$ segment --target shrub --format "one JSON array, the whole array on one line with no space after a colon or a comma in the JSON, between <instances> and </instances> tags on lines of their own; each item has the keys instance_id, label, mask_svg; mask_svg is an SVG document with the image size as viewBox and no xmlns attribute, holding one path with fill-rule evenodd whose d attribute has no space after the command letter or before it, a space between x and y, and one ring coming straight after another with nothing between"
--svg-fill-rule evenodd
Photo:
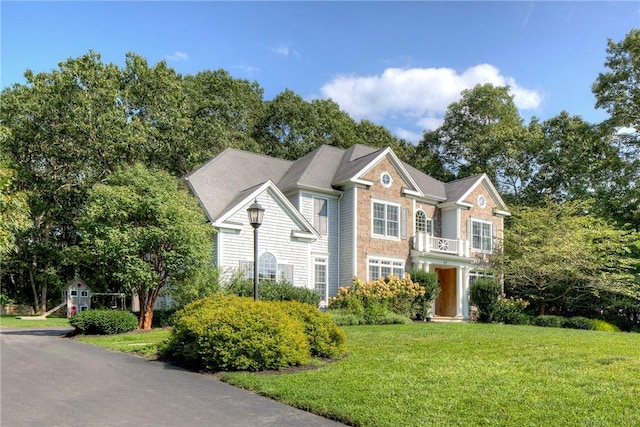
<instances>
[{"instance_id":1,"label":"shrub","mask_svg":"<svg viewBox=\"0 0 640 427\"><path fill-rule=\"evenodd\" d=\"M433 304L440 293L441 289L438 282L437 274L434 272L428 272L424 270L411 270L409 274L413 281L419 284L424 290L424 294L416 298L417 312L419 318L425 320L428 318Z\"/></svg>"},{"instance_id":2,"label":"shrub","mask_svg":"<svg viewBox=\"0 0 640 427\"><path fill-rule=\"evenodd\" d=\"M133 313L119 310L86 310L77 314L71 319L70 323L75 329L75 334L86 334L105 335L118 334L133 331L138 327L138 319Z\"/></svg>"},{"instance_id":3,"label":"shrub","mask_svg":"<svg viewBox=\"0 0 640 427\"><path fill-rule=\"evenodd\" d=\"M593 322L594 322L595 330L599 331L612 332L620 332L620 328L617 327L617 326L603 320L598 319L594 319Z\"/></svg>"},{"instance_id":4,"label":"shrub","mask_svg":"<svg viewBox=\"0 0 640 427\"><path fill-rule=\"evenodd\" d=\"M529 304L529 302L520 298L515 298L511 297L507 298L503 295L499 296L494 316L494 321L503 322L509 324L523 324L521 323L514 323L512 322L521 316L519 316Z\"/></svg>"},{"instance_id":5,"label":"shrub","mask_svg":"<svg viewBox=\"0 0 640 427\"><path fill-rule=\"evenodd\" d=\"M346 352L346 335L344 331L334 323L330 316L322 312L315 306L295 301L283 301L278 304L282 309L295 319L301 320L304 324L304 330L310 345L311 355L315 357L327 357L331 358L342 357Z\"/></svg>"},{"instance_id":6,"label":"shrub","mask_svg":"<svg viewBox=\"0 0 640 427\"><path fill-rule=\"evenodd\" d=\"M494 279L484 278L476 279L471 286L471 300L478 310L480 322L491 322L498 305L498 298L500 295L500 286Z\"/></svg>"},{"instance_id":7,"label":"shrub","mask_svg":"<svg viewBox=\"0 0 640 427\"><path fill-rule=\"evenodd\" d=\"M177 307L183 307L187 304L196 300L210 296L220 291L220 285L219 278L220 274L217 267L211 265L202 269L189 281L184 283L180 282L170 288L170 295ZM155 310L154 312L154 320L155 318Z\"/></svg>"},{"instance_id":8,"label":"shrub","mask_svg":"<svg viewBox=\"0 0 640 427\"><path fill-rule=\"evenodd\" d=\"M524 313L507 313L502 317L501 321L506 324L519 325L529 325L531 322L531 316Z\"/></svg>"},{"instance_id":9,"label":"shrub","mask_svg":"<svg viewBox=\"0 0 640 427\"><path fill-rule=\"evenodd\" d=\"M569 318L565 318L562 327L565 328L574 329L595 330L595 324L593 320L588 318L579 316Z\"/></svg>"},{"instance_id":10,"label":"shrub","mask_svg":"<svg viewBox=\"0 0 640 427\"><path fill-rule=\"evenodd\" d=\"M294 286L290 283L284 282L261 281L259 284L258 294L261 301L296 301L313 305L317 307L319 305L321 297L315 290ZM236 278L224 287L225 292L236 296L253 297L253 280L244 278Z\"/></svg>"},{"instance_id":11,"label":"shrub","mask_svg":"<svg viewBox=\"0 0 640 427\"><path fill-rule=\"evenodd\" d=\"M161 352L163 357L179 365L193 369L214 372L225 370L242 370L255 371L269 369L279 369L290 366L306 364L310 359L310 348L308 339L305 335L303 323L289 315L277 304L228 295L217 294L210 297L193 302L176 313L172 333L167 343Z\"/></svg>"},{"instance_id":12,"label":"shrub","mask_svg":"<svg viewBox=\"0 0 640 427\"><path fill-rule=\"evenodd\" d=\"M156 309L153 313L152 323L152 327L157 328L161 328L168 327L173 325L173 317L177 310L178 309L168 309L164 310Z\"/></svg>"},{"instance_id":13,"label":"shrub","mask_svg":"<svg viewBox=\"0 0 640 427\"><path fill-rule=\"evenodd\" d=\"M380 278L374 281L365 282L354 277L352 287L340 287L336 296L330 299L329 308L334 309L344 309L355 315L363 318L365 324L380 324L381 320L390 311L405 317L413 317L416 311L417 299L424 295L425 291L420 284L413 282L409 276L403 279L393 276L389 276L385 278Z\"/></svg>"},{"instance_id":14,"label":"shrub","mask_svg":"<svg viewBox=\"0 0 640 427\"><path fill-rule=\"evenodd\" d=\"M355 314L347 309L331 309L326 312L338 326L348 326L361 325L365 324L364 319L362 315Z\"/></svg>"},{"instance_id":15,"label":"shrub","mask_svg":"<svg viewBox=\"0 0 640 427\"><path fill-rule=\"evenodd\" d=\"M564 318L560 316L550 315L542 315L534 317L531 321L531 325L545 327L555 327L559 328L563 326Z\"/></svg>"}]
</instances>

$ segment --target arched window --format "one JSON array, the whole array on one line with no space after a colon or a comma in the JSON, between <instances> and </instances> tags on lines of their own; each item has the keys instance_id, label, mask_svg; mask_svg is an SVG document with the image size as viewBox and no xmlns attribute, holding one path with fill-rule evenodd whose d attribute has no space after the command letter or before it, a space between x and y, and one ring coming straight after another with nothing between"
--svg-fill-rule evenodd
<instances>
[{"instance_id":1,"label":"arched window","mask_svg":"<svg viewBox=\"0 0 640 427\"><path fill-rule=\"evenodd\" d=\"M276 281L277 265L275 256L268 252L265 252L260 256L258 266L258 275L260 280L267 280Z\"/></svg>"},{"instance_id":2,"label":"arched window","mask_svg":"<svg viewBox=\"0 0 640 427\"><path fill-rule=\"evenodd\" d=\"M426 232L426 215L424 211L420 210L417 210L415 216L415 222L416 232Z\"/></svg>"},{"instance_id":3,"label":"arched window","mask_svg":"<svg viewBox=\"0 0 640 427\"><path fill-rule=\"evenodd\" d=\"M425 232L430 235L433 235L433 224L432 219L427 218L427 216L425 212L421 210L417 210L415 216L415 222L416 232Z\"/></svg>"}]
</instances>

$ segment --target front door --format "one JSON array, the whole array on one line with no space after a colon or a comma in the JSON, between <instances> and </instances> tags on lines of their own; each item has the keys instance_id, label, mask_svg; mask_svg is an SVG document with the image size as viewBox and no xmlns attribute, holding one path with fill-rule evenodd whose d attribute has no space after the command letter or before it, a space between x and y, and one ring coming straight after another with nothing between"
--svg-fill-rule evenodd
<instances>
[{"instance_id":1,"label":"front door","mask_svg":"<svg viewBox=\"0 0 640 427\"><path fill-rule=\"evenodd\" d=\"M456 281L457 279L456 268L435 268L436 271L441 290L440 294L436 300L435 305L435 316L452 317L456 317L456 303L457 299L456 290Z\"/></svg>"}]
</instances>

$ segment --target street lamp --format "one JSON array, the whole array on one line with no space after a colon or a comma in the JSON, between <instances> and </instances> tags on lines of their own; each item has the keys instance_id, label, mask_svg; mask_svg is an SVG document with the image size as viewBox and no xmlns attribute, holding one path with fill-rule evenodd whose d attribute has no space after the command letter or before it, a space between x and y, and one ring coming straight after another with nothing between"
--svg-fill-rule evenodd
<instances>
[{"instance_id":1,"label":"street lamp","mask_svg":"<svg viewBox=\"0 0 640 427\"><path fill-rule=\"evenodd\" d=\"M254 202L247 210L249 221L254 230L254 290L253 294L254 298L254 302L258 300L258 229L262 223L265 209L257 202L256 198Z\"/></svg>"}]
</instances>

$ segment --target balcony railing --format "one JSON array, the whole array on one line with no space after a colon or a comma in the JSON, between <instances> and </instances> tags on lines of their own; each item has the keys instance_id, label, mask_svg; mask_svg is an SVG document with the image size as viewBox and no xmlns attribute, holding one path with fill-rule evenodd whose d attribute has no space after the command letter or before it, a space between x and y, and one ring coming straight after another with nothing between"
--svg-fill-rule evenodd
<instances>
[{"instance_id":1,"label":"balcony railing","mask_svg":"<svg viewBox=\"0 0 640 427\"><path fill-rule=\"evenodd\" d=\"M449 254L461 256L469 256L468 251L468 246L467 241L460 239L455 240L453 239L447 239L439 237L431 236L423 232L419 232L414 236L413 243L413 249L422 252L431 252Z\"/></svg>"}]
</instances>

